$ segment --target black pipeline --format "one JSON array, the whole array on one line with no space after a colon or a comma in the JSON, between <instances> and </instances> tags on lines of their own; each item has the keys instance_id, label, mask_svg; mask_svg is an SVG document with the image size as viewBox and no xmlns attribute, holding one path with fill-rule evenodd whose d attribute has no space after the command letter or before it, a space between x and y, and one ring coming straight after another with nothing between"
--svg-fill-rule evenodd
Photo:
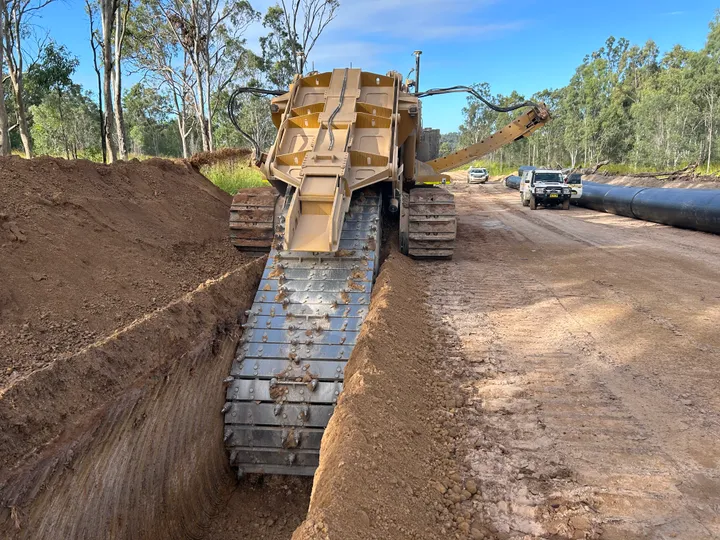
<instances>
[{"instance_id":1,"label":"black pipeline","mask_svg":"<svg viewBox=\"0 0 720 540\"><path fill-rule=\"evenodd\" d=\"M509 175L505 180L505 185L506 187L519 190L520 186L521 179L519 176L513 175Z\"/></svg>"},{"instance_id":2,"label":"black pipeline","mask_svg":"<svg viewBox=\"0 0 720 540\"><path fill-rule=\"evenodd\" d=\"M575 204L595 210L628 217L689 229L720 234L720 190L672 188L655 188L618 186L584 181L582 197L571 201Z\"/></svg>"}]
</instances>

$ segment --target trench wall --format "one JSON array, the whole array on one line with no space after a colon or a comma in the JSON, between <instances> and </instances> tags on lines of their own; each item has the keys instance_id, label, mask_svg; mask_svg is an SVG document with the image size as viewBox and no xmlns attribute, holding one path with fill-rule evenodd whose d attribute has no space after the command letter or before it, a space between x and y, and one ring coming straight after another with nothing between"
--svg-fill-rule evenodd
<instances>
[{"instance_id":1,"label":"trench wall","mask_svg":"<svg viewBox=\"0 0 720 540\"><path fill-rule=\"evenodd\" d=\"M74 355L62 358L16 382L0 398L0 538L47 539L151 538L156 539L200 538L217 506L227 498L235 483L227 464L222 441L223 378L227 375L240 332L240 314L250 306L265 262L258 259L215 280L208 281L198 289Z\"/></svg>"}]
</instances>

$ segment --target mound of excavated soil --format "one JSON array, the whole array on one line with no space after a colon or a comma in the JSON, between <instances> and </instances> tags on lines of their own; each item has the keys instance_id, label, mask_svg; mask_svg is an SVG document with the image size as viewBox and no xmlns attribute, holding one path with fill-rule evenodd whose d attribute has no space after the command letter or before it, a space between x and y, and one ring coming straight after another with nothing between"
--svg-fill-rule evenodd
<instances>
[{"instance_id":1,"label":"mound of excavated soil","mask_svg":"<svg viewBox=\"0 0 720 540\"><path fill-rule=\"evenodd\" d=\"M442 352L426 303L426 267L394 252L385 261L374 289L371 308L346 369L344 390L324 435L307 518L293 535L293 540L359 540L409 538L428 540L455 538L453 520L450 512L455 500L469 503L478 492L470 483L471 492L462 495L464 487L449 441L459 431L448 409L460 403L462 395L444 381Z\"/></svg>"},{"instance_id":2,"label":"mound of excavated soil","mask_svg":"<svg viewBox=\"0 0 720 540\"><path fill-rule=\"evenodd\" d=\"M227 218L231 198L186 164L158 160L123 162L108 167L90 162L45 158L26 160L14 157L0 159L0 395L19 378L91 343L137 318L196 288L201 283L238 265L243 259L227 242Z\"/></svg>"},{"instance_id":3,"label":"mound of excavated soil","mask_svg":"<svg viewBox=\"0 0 720 540\"><path fill-rule=\"evenodd\" d=\"M250 160L252 155L251 151L246 149L232 148L226 148L214 151L200 152L190 157L188 161L192 166L198 169L204 166L212 165L216 163L227 161L238 161L243 160L250 164Z\"/></svg>"}]
</instances>

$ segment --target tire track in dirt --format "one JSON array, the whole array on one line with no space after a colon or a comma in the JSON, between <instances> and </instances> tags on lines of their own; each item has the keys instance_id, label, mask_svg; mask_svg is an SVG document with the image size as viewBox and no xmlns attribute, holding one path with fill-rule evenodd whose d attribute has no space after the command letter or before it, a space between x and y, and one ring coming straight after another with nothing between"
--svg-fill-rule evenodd
<instances>
[{"instance_id":1,"label":"tire track in dirt","mask_svg":"<svg viewBox=\"0 0 720 540\"><path fill-rule=\"evenodd\" d=\"M717 429L715 401L709 396L702 405L710 410L696 411L685 389L689 381L708 390L707 356L716 346L702 326L677 321L675 313L662 313L658 300L649 304L648 297L658 296L678 282L659 264L665 278L646 283L626 266L647 252L645 244L654 242L657 263L679 256L674 246L664 246L666 230L654 237L645 229L641 238L628 229L613 230L584 221L578 228L573 212L551 217L553 224L537 242L545 215L529 221L512 204L514 192L507 196L498 185L476 190L459 189L458 203L460 219L457 256L441 270L425 262L430 281L430 303L437 324L447 329L449 340L457 345L447 357L455 378L470 398L459 414L468 427L459 449L471 474L479 480L483 496L475 505L485 524L474 538L522 538L526 535L559 538L714 538L720 531L717 515L718 481L717 436L707 436L707 429ZM653 376L665 367L662 359L687 350L685 373ZM695 292L707 272L700 261L691 268L698 277L696 284L684 284L679 294ZM655 344L655 358L631 341L633 335L638 342ZM563 227L573 231L569 236L590 234L584 242L568 242ZM601 273L600 283L580 281ZM606 247L589 250L586 244L597 242ZM618 254L618 244L635 255ZM621 344L608 346L608 338L613 338Z\"/></svg>"}]
</instances>

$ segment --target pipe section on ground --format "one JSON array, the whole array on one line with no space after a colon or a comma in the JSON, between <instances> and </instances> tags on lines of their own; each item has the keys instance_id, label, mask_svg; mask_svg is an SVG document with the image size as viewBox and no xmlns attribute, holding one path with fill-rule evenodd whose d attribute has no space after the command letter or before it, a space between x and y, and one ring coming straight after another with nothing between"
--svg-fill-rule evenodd
<instances>
[{"instance_id":1,"label":"pipe section on ground","mask_svg":"<svg viewBox=\"0 0 720 540\"><path fill-rule=\"evenodd\" d=\"M598 211L689 229L720 234L720 190L673 188L652 188L615 186L591 182L583 182L583 193L581 198L571 201L575 204Z\"/></svg>"},{"instance_id":2,"label":"pipe section on ground","mask_svg":"<svg viewBox=\"0 0 720 540\"><path fill-rule=\"evenodd\" d=\"M505 185L506 187L519 190L520 186L521 178L515 175L511 175L505 178Z\"/></svg>"}]
</instances>

